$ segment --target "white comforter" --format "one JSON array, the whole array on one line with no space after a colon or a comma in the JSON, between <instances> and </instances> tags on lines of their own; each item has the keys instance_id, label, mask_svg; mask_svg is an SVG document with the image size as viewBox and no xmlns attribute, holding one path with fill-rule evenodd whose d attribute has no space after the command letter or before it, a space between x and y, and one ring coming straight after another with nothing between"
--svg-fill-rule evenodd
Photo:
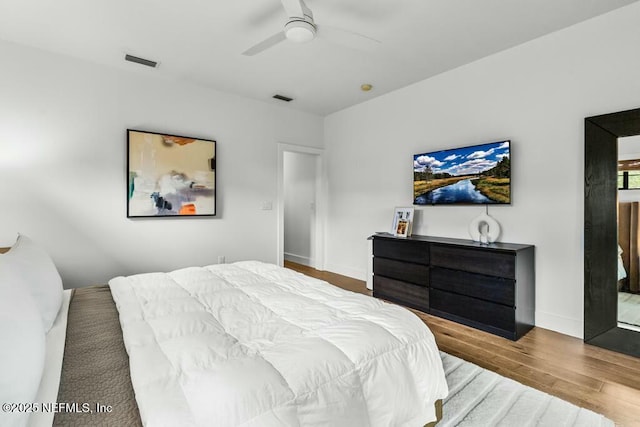
<instances>
[{"instance_id":1,"label":"white comforter","mask_svg":"<svg viewBox=\"0 0 640 427\"><path fill-rule=\"evenodd\" d=\"M193 425L226 426L420 426L435 419L433 401L446 396L447 387L440 357L431 332L417 316L405 309L373 298L339 289L327 283L274 265L252 261L114 278L109 282L119 313L126 348L130 358L131 377L143 423L148 426L184 426Z\"/></svg>"}]
</instances>

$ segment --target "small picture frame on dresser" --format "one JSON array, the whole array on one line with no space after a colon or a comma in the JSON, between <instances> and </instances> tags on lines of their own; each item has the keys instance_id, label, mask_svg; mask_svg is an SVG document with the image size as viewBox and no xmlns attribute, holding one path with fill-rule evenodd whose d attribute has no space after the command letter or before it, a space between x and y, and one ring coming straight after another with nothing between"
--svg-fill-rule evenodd
<instances>
[{"instance_id":1,"label":"small picture frame on dresser","mask_svg":"<svg viewBox=\"0 0 640 427\"><path fill-rule=\"evenodd\" d=\"M414 215L414 207L396 207L394 213L393 221L391 230L391 234L397 237L408 237L411 235Z\"/></svg>"},{"instance_id":2,"label":"small picture frame on dresser","mask_svg":"<svg viewBox=\"0 0 640 427\"><path fill-rule=\"evenodd\" d=\"M400 220L399 220L397 225L396 234L395 232L396 237L406 237L408 236L409 228L409 221L407 220L402 219Z\"/></svg>"}]
</instances>

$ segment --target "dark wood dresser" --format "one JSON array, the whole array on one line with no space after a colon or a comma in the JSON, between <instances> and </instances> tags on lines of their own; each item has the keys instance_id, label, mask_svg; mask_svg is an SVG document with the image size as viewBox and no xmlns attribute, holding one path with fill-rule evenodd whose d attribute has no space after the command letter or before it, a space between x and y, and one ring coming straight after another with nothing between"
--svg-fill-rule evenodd
<instances>
[{"instance_id":1,"label":"dark wood dresser","mask_svg":"<svg viewBox=\"0 0 640 427\"><path fill-rule=\"evenodd\" d=\"M514 340L519 339L535 325L535 271L534 246L504 243L481 244L470 240L420 236L413 236L409 238L397 238L391 235L377 234L373 237L373 296L391 301L464 324Z\"/></svg>"}]
</instances>

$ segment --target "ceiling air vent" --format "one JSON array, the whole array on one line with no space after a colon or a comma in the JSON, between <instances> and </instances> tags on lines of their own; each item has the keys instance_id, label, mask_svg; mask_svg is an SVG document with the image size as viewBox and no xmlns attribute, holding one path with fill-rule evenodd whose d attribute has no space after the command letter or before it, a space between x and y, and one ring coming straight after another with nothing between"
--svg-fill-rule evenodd
<instances>
[{"instance_id":1,"label":"ceiling air vent","mask_svg":"<svg viewBox=\"0 0 640 427\"><path fill-rule=\"evenodd\" d=\"M293 100L293 98L291 98L281 95L277 94L272 97L275 99L277 99L285 102L289 102Z\"/></svg>"},{"instance_id":2,"label":"ceiling air vent","mask_svg":"<svg viewBox=\"0 0 640 427\"><path fill-rule=\"evenodd\" d=\"M125 60L143 65L150 67L155 68L159 65L158 64L157 62L138 57L132 55L126 54L125 56Z\"/></svg>"}]
</instances>

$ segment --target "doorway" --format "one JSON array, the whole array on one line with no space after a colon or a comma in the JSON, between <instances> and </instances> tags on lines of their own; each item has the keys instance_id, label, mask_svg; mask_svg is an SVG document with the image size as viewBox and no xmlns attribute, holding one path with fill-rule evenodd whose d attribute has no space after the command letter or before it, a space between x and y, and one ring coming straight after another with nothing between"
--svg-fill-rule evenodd
<instances>
[{"instance_id":1,"label":"doorway","mask_svg":"<svg viewBox=\"0 0 640 427\"><path fill-rule=\"evenodd\" d=\"M285 260L309 266L319 270L324 270L324 259L323 255L324 247L323 235L324 229L324 174L323 153L322 149L280 143L278 147L278 226L277 259L278 265L284 265Z\"/></svg>"}]
</instances>

